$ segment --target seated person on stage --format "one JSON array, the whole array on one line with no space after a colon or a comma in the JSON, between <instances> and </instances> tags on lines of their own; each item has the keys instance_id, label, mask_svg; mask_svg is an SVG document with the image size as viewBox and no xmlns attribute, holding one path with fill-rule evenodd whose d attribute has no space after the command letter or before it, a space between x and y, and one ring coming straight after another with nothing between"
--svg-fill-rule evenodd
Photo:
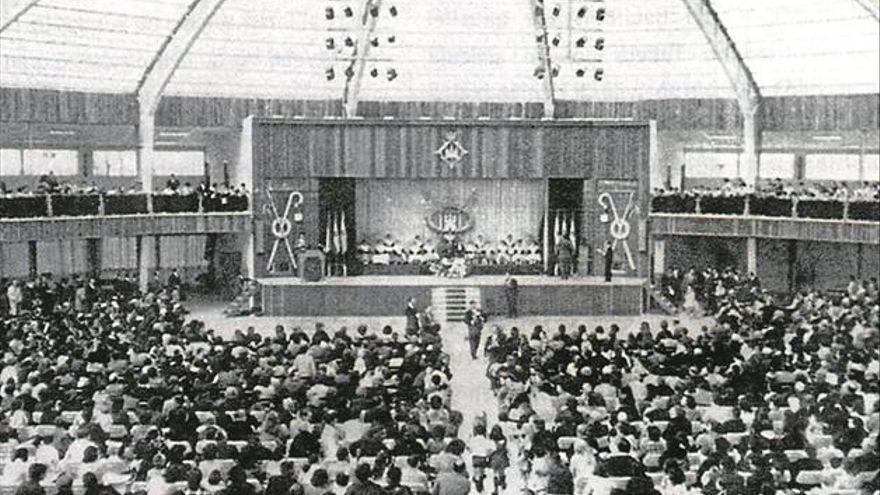
<instances>
[{"instance_id":1,"label":"seated person on stage","mask_svg":"<svg viewBox=\"0 0 880 495\"><path fill-rule=\"evenodd\" d=\"M483 239L482 235L478 234L466 245L465 250L467 259L480 264L484 263L486 252L486 244Z\"/></svg>"},{"instance_id":2,"label":"seated person on stage","mask_svg":"<svg viewBox=\"0 0 880 495\"><path fill-rule=\"evenodd\" d=\"M420 236L421 235L416 235L409 245L405 253L408 263L415 264L419 264L425 262L425 247Z\"/></svg>"},{"instance_id":3,"label":"seated person on stage","mask_svg":"<svg viewBox=\"0 0 880 495\"><path fill-rule=\"evenodd\" d=\"M357 252L358 260L363 264L371 264L373 261L372 257L373 253L373 248L367 239L362 239L357 246Z\"/></svg>"},{"instance_id":4,"label":"seated person on stage","mask_svg":"<svg viewBox=\"0 0 880 495\"><path fill-rule=\"evenodd\" d=\"M439 261L440 257L438 253L437 247L433 239L429 238L425 240L423 245L424 255L424 262L434 262Z\"/></svg>"},{"instance_id":5,"label":"seated person on stage","mask_svg":"<svg viewBox=\"0 0 880 495\"><path fill-rule=\"evenodd\" d=\"M497 260L498 264L509 264L514 262L514 257L518 251L517 243L513 238L512 234L508 234L507 237L501 240L498 245L498 251Z\"/></svg>"},{"instance_id":6,"label":"seated person on stage","mask_svg":"<svg viewBox=\"0 0 880 495\"><path fill-rule=\"evenodd\" d=\"M522 239L517 239L515 242L511 251L509 251L512 262L516 265L523 265L527 263L527 251L523 243Z\"/></svg>"},{"instance_id":7,"label":"seated person on stage","mask_svg":"<svg viewBox=\"0 0 880 495\"><path fill-rule=\"evenodd\" d=\"M392 249L388 245L393 242L389 233L384 240L379 240L374 244L373 249L372 264L387 265L391 264Z\"/></svg>"},{"instance_id":8,"label":"seated person on stage","mask_svg":"<svg viewBox=\"0 0 880 495\"><path fill-rule=\"evenodd\" d=\"M540 264L542 259L541 252L541 247L537 241L532 237L530 235L523 247L522 251L524 254L524 260L526 264L535 265Z\"/></svg>"}]
</instances>

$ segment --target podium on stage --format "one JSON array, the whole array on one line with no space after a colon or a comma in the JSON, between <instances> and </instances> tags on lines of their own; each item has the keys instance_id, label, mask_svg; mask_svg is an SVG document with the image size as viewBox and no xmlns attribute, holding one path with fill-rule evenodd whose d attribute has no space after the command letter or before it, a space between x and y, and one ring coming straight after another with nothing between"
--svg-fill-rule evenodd
<instances>
[{"instance_id":1,"label":"podium on stage","mask_svg":"<svg viewBox=\"0 0 880 495\"><path fill-rule=\"evenodd\" d=\"M305 250L300 256L299 263L299 275L301 279L305 281L315 282L321 280L325 271L326 259L325 255L322 251L315 249Z\"/></svg>"}]
</instances>

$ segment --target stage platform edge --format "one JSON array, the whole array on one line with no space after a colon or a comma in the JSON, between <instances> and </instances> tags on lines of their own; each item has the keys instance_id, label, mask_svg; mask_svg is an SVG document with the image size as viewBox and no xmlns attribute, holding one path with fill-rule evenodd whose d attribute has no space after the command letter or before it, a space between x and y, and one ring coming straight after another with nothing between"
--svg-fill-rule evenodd
<instances>
[{"instance_id":1,"label":"stage platform edge","mask_svg":"<svg viewBox=\"0 0 880 495\"><path fill-rule=\"evenodd\" d=\"M401 316L408 297L416 297L418 308L430 305L432 289L442 287L474 287L480 290L484 310L492 314L506 314L504 276L482 276L459 279L448 279L425 276L395 276L391 277L370 276L366 277L335 277L316 282L305 282L297 278L260 278L264 314L270 316ZM566 280L542 276L516 277L519 284L518 310L520 315L575 316L608 315L638 315L643 313L645 307L647 280L633 277L617 278L609 283L598 277L573 278Z\"/></svg>"}]
</instances>

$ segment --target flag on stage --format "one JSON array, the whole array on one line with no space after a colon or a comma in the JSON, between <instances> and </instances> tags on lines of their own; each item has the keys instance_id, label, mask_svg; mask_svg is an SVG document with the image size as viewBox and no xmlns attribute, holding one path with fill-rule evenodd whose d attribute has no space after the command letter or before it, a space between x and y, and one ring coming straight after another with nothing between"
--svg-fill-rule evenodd
<instances>
[{"instance_id":1,"label":"flag on stage","mask_svg":"<svg viewBox=\"0 0 880 495\"><path fill-rule=\"evenodd\" d=\"M550 268L549 266L550 244L549 233L550 235L549 218L549 210L545 210L544 220L543 225L543 252L544 268L545 272L548 272Z\"/></svg>"},{"instance_id":2,"label":"flag on stage","mask_svg":"<svg viewBox=\"0 0 880 495\"><path fill-rule=\"evenodd\" d=\"M332 247L332 242L331 225L332 223L331 216L328 212L326 224L326 232L324 246L324 250L325 254L330 254Z\"/></svg>"},{"instance_id":3,"label":"flag on stage","mask_svg":"<svg viewBox=\"0 0 880 495\"><path fill-rule=\"evenodd\" d=\"M335 219L332 221L333 227L333 243L336 255L337 254L341 253L341 239L339 230L339 226L338 222L339 218L338 216L334 215Z\"/></svg>"},{"instance_id":4,"label":"flag on stage","mask_svg":"<svg viewBox=\"0 0 880 495\"><path fill-rule=\"evenodd\" d=\"M559 212L557 211L554 218L554 243L558 241L561 236L561 227L560 223Z\"/></svg>"},{"instance_id":5,"label":"flag on stage","mask_svg":"<svg viewBox=\"0 0 880 495\"><path fill-rule=\"evenodd\" d=\"M346 254L348 249L347 242L347 231L345 221L345 214L343 210L340 219L340 251L342 254Z\"/></svg>"}]
</instances>

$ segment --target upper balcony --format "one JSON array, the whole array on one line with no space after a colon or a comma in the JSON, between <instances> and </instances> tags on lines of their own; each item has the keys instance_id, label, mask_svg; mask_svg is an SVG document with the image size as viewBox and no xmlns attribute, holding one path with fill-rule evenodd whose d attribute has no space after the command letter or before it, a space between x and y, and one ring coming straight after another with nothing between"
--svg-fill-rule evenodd
<instances>
[{"instance_id":1,"label":"upper balcony","mask_svg":"<svg viewBox=\"0 0 880 495\"><path fill-rule=\"evenodd\" d=\"M77 238L121 237L145 235L172 235L247 232L251 230L251 217L248 198L244 196L229 196L175 195L139 193L135 194L81 194L9 195L0 197L0 242L17 242Z\"/></svg>"},{"instance_id":2,"label":"upper balcony","mask_svg":"<svg viewBox=\"0 0 880 495\"><path fill-rule=\"evenodd\" d=\"M873 244L880 244L880 201L872 200L803 199L766 195L723 195L703 196L686 194L655 196L651 203L651 231L653 235L671 235L766 238Z\"/></svg>"}]
</instances>

